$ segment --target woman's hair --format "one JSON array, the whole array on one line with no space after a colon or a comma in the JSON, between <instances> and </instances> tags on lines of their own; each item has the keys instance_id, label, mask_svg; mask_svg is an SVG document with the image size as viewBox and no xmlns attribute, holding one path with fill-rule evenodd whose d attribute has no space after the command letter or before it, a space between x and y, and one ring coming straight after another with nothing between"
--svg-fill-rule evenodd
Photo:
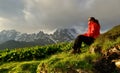
<instances>
[{"instance_id":1,"label":"woman's hair","mask_svg":"<svg viewBox=\"0 0 120 73\"><path fill-rule=\"evenodd\" d=\"M98 19L96 19L93 17L89 17L89 19L87 20L92 21L96 23L99 24L99 23Z\"/></svg>"},{"instance_id":2,"label":"woman's hair","mask_svg":"<svg viewBox=\"0 0 120 73\"><path fill-rule=\"evenodd\" d=\"M99 22L96 18L95 21L98 25L99 23Z\"/></svg>"},{"instance_id":3,"label":"woman's hair","mask_svg":"<svg viewBox=\"0 0 120 73\"><path fill-rule=\"evenodd\" d=\"M89 17L88 20L91 21L95 21L97 20L93 17Z\"/></svg>"}]
</instances>

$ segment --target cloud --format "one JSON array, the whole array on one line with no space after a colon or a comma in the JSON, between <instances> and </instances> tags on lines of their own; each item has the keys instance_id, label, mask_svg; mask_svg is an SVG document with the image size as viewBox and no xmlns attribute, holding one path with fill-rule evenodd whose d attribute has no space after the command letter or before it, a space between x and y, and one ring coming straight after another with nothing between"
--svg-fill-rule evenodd
<instances>
[{"instance_id":1,"label":"cloud","mask_svg":"<svg viewBox=\"0 0 120 73\"><path fill-rule=\"evenodd\" d=\"M83 15L84 12L83 12L85 8L87 8L92 2L90 4L90 1L84 0L74 0L76 1L70 0L33 0L35 1L31 0L32 1L26 0L26 6L23 12L24 12L26 21L30 24L33 23L31 24L35 24L35 26L39 26L43 28L43 29L47 29L51 30L55 28L71 27L76 25L76 26L80 25L80 21L81 23L83 22L85 17ZM94 0L90 0L92 1Z\"/></svg>"},{"instance_id":2,"label":"cloud","mask_svg":"<svg viewBox=\"0 0 120 73\"><path fill-rule=\"evenodd\" d=\"M17 16L21 16L22 15L21 10L23 10L24 6L23 1L21 0L0 0L0 16L5 17L12 17L10 18Z\"/></svg>"},{"instance_id":3,"label":"cloud","mask_svg":"<svg viewBox=\"0 0 120 73\"><path fill-rule=\"evenodd\" d=\"M0 17L0 31L11 28L13 26L15 25L8 25L12 23L9 19Z\"/></svg>"},{"instance_id":4,"label":"cloud","mask_svg":"<svg viewBox=\"0 0 120 73\"><path fill-rule=\"evenodd\" d=\"M53 30L57 28L63 28L76 27L82 31L86 31L85 30L87 27L87 19L89 16L93 16L100 20L100 24L101 22L101 27L103 31L112 27L120 23L119 18L120 20L120 9L119 11L120 4L120 0L18 0L1 0L0 3L0 17L6 19L6 24L9 25L10 30L11 29L15 29L22 32L37 32L41 30L48 32ZM11 21L7 24L7 20ZM0 25L5 25L2 23L0 23ZM7 25L6 28L8 28L9 27ZM3 20L0 21L3 22ZM4 21L5 23L5 20Z\"/></svg>"},{"instance_id":5,"label":"cloud","mask_svg":"<svg viewBox=\"0 0 120 73\"><path fill-rule=\"evenodd\" d=\"M21 28L21 25L25 22L24 19L24 15L22 14L25 14L21 11L24 9L24 4L23 0L0 0L0 30L8 30L13 29L17 30L23 28L23 25Z\"/></svg>"},{"instance_id":6,"label":"cloud","mask_svg":"<svg viewBox=\"0 0 120 73\"><path fill-rule=\"evenodd\" d=\"M0 30L4 29L5 26L3 24L9 23L9 20L5 19L0 17Z\"/></svg>"}]
</instances>

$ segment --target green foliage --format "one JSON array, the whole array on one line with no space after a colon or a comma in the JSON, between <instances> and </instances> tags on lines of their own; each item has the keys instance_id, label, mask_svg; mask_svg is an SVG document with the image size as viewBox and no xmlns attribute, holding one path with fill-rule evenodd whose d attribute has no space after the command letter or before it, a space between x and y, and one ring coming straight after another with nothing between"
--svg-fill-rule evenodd
<instances>
[{"instance_id":1,"label":"green foliage","mask_svg":"<svg viewBox=\"0 0 120 73\"><path fill-rule=\"evenodd\" d=\"M12 50L8 51L9 50L2 52L1 50L0 56L0 60L3 62L18 61L32 60L36 60L45 58L56 53L61 52L65 49L62 47L66 46L67 48L66 44L67 46L67 43L59 43L61 44L56 44L44 46L38 46L29 48L17 49Z\"/></svg>"},{"instance_id":2,"label":"green foliage","mask_svg":"<svg viewBox=\"0 0 120 73\"><path fill-rule=\"evenodd\" d=\"M38 65L40 61L29 61L25 62L15 62L5 63L1 65L0 66L0 73L36 73L37 65Z\"/></svg>"},{"instance_id":3,"label":"green foliage","mask_svg":"<svg viewBox=\"0 0 120 73\"><path fill-rule=\"evenodd\" d=\"M8 73L9 69L0 69L0 72L3 73Z\"/></svg>"},{"instance_id":4,"label":"green foliage","mask_svg":"<svg viewBox=\"0 0 120 73\"><path fill-rule=\"evenodd\" d=\"M15 67L10 71L11 73L15 72L20 73L36 73L37 65L39 64L39 60L38 62L36 61L32 61L34 62L24 62Z\"/></svg>"}]
</instances>

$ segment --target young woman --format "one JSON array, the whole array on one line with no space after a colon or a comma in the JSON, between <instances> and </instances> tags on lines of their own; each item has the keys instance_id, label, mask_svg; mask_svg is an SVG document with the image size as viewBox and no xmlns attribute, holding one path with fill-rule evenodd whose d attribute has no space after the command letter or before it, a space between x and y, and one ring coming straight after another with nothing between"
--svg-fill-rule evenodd
<instances>
[{"instance_id":1,"label":"young woman","mask_svg":"<svg viewBox=\"0 0 120 73\"><path fill-rule=\"evenodd\" d=\"M81 46L82 42L83 42L88 45L90 45L94 42L95 38L97 38L100 34L100 25L98 20L93 17L89 17L91 18L88 18L88 29L86 33L81 35L78 35L76 39L75 40L73 47L73 49L72 53L79 53L82 51L80 50Z\"/></svg>"}]
</instances>

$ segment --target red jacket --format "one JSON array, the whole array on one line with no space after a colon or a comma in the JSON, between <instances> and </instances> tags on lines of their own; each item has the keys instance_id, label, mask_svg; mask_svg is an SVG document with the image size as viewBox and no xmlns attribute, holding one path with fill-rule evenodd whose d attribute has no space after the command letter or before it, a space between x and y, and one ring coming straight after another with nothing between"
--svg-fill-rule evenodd
<instances>
[{"instance_id":1,"label":"red jacket","mask_svg":"<svg viewBox=\"0 0 120 73\"><path fill-rule=\"evenodd\" d=\"M86 33L83 35L86 36L96 38L100 35L100 25L92 21L89 21L88 24L88 29Z\"/></svg>"}]
</instances>

